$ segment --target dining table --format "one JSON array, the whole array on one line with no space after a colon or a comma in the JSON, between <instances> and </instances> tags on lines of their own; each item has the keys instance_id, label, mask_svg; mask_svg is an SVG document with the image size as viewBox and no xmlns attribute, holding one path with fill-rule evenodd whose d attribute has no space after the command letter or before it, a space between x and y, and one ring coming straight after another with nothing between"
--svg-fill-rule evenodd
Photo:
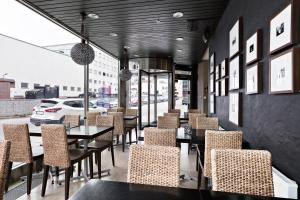
<instances>
[{"instance_id":1,"label":"dining table","mask_svg":"<svg viewBox=\"0 0 300 200\"><path fill-rule=\"evenodd\" d=\"M168 187L149 185L136 184L123 182L106 181L93 179L86 183L82 188L70 197L70 200L118 200L122 199L131 200L259 200L263 199L268 200L278 200L282 198L268 197L254 196L242 194L229 193L223 192L219 192L208 190L203 190L191 189L175 187Z\"/></svg>"},{"instance_id":2,"label":"dining table","mask_svg":"<svg viewBox=\"0 0 300 200\"><path fill-rule=\"evenodd\" d=\"M95 138L108 132L113 130L115 128L112 126L97 126L81 125L79 126L71 127L66 130L67 138L70 139L74 139L83 140L83 146L86 151L88 148L88 142L91 140L95 139ZM29 132L30 136L41 137L42 135L41 126L29 125ZM84 170L82 170L82 176L87 182L89 179L87 175L88 173L88 159L84 159ZM109 169L105 171L109 173ZM77 178L81 178L82 177L77 177Z\"/></svg>"}]
</instances>

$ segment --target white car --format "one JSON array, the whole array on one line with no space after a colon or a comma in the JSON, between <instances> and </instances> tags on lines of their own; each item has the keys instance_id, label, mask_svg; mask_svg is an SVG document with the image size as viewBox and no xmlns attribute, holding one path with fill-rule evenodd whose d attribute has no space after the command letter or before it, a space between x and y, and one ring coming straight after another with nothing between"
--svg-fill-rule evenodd
<instances>
[{"instance_id":1,"label":"white car","mask_svg":"<svg viewBox=\"0 0 300 200\"><path fill-rule=\"evenodd\" d=\"M32 114L30 118L30 122L36 125L53 123L62 123L65 114L66 115L80 115L82 120L83 119L84 111L84 104L83 99L62 99L55 98L51 99L47 99L41 100L41 103L33 108ZM108 110L102 107L99 107L95 104L90 101L89 104L89 111L94 112L106 113Z\"/></svg>"}]
</instances>

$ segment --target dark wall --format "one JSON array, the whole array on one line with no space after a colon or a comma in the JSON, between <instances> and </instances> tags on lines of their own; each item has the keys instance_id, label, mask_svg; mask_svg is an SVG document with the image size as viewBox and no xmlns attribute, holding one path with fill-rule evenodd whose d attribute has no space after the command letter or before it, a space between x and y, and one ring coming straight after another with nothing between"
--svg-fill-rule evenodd
<instances>
[{"instance_id":1,"label":"dark wall","mask_svg":"<svg viewBox=\"0 0 300 200\"><path fill-rule=\"evenodd\" d=\"M268 95L269 86L268 82L269 64L269 21L273 16L287 5L289 1L285 0L231 0L228 5L217 27L215 34L209 43L210 52L216 52L216 64L220 64L223 59L229 57L229 31L239 17L243 18L243 45L242 56L245 61L244 49L246 40L260 27L263 33L262 54L263 57L261 61L263 66L263 93L254 95L244 95L244 87L240 91L242 95L243 112L242 110L242 127L238 127L229 121L229 100L228 96L224 97L216 97L216 116L219 117L221 126L229 130L242 130L244 134L244 139L248 141L252 149L264 149L268 150L272 153L273 165L290 178L300 184L300 94ZM244 61L242 74L244 74L245 64ZM243 78L243 86L245 85ZM299 43L295 46L300 46Z\"/></svg>"}]
</instances>

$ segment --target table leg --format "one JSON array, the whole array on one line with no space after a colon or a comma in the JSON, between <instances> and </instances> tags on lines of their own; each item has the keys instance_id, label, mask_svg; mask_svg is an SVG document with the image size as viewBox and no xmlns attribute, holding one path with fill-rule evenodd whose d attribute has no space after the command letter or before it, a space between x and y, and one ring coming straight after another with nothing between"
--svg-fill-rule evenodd
<instances>
[{"instance_id":1,"label":"table leg","mask_svg":"<svg viewBox=\"0 0 300 200\"><path fill-rule=\"evenodd\" d=\"M84 170L82 170L82 175L87 182L89 179L87 176L88 172L88 158L85 158L84 161ZM84 140L84 150L86 150L87 152L88 146L88 140Z\"/></svg>"}]
</instances>

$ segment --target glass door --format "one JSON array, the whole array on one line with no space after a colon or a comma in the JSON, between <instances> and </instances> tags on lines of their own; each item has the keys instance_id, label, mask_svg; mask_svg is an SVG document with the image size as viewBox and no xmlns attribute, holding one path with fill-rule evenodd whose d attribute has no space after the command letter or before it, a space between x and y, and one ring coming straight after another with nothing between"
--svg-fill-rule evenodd
<instances>
[{"instance_id":1,"label":"glass door","mask_svg":"<svg viewBox=\"0 0 300 200\"><path fill-rule=\"evenodd\" d=\"M175 109L180 109L182 116L186 111L187 113L189 108L190 102L190 80L176 80L175 87Z\"/></svg>"}]
</instances>

